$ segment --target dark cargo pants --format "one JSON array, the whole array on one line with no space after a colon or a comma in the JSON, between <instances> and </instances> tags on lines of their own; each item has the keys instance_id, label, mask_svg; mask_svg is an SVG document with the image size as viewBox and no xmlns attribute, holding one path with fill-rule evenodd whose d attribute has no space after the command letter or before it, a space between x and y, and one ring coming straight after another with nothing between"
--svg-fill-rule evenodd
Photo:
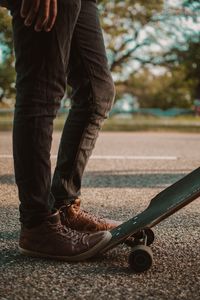
<instances>
[{"instance_id":1,"label":"dark cargo pants","mask_svg":"<svg viewBox=\"0 0 200 300\"><path fill-rule=\"evenodd\" d=\"M95 1L83 0L58 0L58 16L51 32L35 32L32 26L26 28L20 15L20 8L21 0L10 1L10 7L13 18L13 30L17 77L16 84L16 99L13 130L13 149L15 176L19 194L20 204L20 220L25 226L30 227L40 223L46 215L50 213L53 207L58 207L75 199L80 195L81 183L83 172L103 122L111 108L115 92L113 81L108 66L103 38L99 20L97 5ZM55 171L51 183L51 171L50 154L52 138L53 122L66 88L66 81L72 88L72 105L63 129Z\"/></svg>"}]
</instances>

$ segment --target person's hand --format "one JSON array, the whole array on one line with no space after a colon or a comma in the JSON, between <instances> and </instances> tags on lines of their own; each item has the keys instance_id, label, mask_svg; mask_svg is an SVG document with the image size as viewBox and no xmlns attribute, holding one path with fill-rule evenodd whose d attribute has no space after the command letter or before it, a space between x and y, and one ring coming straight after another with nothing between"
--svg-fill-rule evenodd
<instances>
[{"instance_id":1,"label":"person's hand","mask_svg":"<svg viewBox=\"0 0 200 300\"><path fill-rule=\"evenodd\" d=\"M34 23L34 29L37 31L45 30L46 31L50 31L52 28L55 22L57 14L57 0L22 0L21 10L20 13L22 18L25 18L24 23L26 26L30 26Z\"/></svg>"}]
</instances>

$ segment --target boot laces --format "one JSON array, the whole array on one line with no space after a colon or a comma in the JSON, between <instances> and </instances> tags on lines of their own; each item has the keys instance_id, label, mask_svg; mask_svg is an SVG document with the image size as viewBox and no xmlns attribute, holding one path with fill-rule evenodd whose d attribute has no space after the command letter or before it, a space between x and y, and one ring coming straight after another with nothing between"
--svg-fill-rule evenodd
<instances>
[{"instance_id":1,"label":"boot laces","mask_svg":"<svg viewBox=\"0 0 200 300\"><path fill-rule=\"evenodd\" d=\"M75 243L79 243L77 242L82 241L83 243L83 237L90 235L87 233L83 233L77 232L77 231L67 227L61 224L57 224L56 227L57 232L61 234L64 238L67 238L71 240Z\"/></svg>"},{"instance_id":2,"label":"boot laces","mask_svg":"<svg viewBox=\"0 0 200 300\"><path fill-rule=\"evenodd\" d=\"M79 216L83 218L84 219L88 219L88 220L96 223L97 224L99 223L104 224L106 223L105 219L101 218L103 217L97 216L84 210L80 209L79 214Z\"/></svg>"}]
</instances>

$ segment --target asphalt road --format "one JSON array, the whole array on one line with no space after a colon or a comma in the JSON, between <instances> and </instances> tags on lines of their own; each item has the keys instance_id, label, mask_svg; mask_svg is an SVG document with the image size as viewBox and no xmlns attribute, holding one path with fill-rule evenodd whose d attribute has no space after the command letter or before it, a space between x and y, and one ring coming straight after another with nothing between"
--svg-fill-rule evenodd
<instances>
[{"instance_id":1,"label":"asphalt road","mask_svg":"<svg viewBox=\"0 0 200 300\"><path fill-rule=\"evenodd\" d=\"M38 259L24 258L17 252L17 243L19 230L17 189L14 182L11 139L11 133L0 133L0 205L1 209L0 228L0 299L120 299L139 299L166 300L200 299L200 244L199 240L200 232L200 199L196 200L155 227L156 240L152 246L154 257L154 264L150 270L142 274L134 274L128 268L127 261L129 250L125 245L121 245L100 257L80 263L72 263L60 262ZM102 133L99 138L92 158L89 162L84 176L82 192L82 200L84 208L93 212L120 220L128 219L144 209L152 197L164 188L182 177L200 164L200 134L162 133ZM52 171L55 165L55 158L60 134L55 132L52 150Z\"/></svg>"}]
</instances>

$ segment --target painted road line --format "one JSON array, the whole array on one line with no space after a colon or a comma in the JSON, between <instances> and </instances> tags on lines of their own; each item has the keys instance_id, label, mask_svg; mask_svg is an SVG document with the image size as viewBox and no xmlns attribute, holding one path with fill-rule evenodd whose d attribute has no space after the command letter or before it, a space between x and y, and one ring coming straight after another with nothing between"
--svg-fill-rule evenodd
<instances>
[{"instance_id":1,"label":"painted road line","mask_svg":"<svg viewBox=\"0 0 200 300\"><path fill-rule=\"evenodd\" d=\"M178 158L179 157L173 156L129 156L123 155L125 156L119 155L95 155L91 156L91 159L98 160L177 160ZM0 157L1 159L5 158L10 159L12 158L12 155L6 154L1 154ZM51 155L52 160L57 158L57 155Z\"/></svg>"},{"instance_id":2,"label":"painted road line","mask_svg":"<svg viewBox=\"0 0 200 300\"><path fill-rule=\"evenodd\" d=\"M99 159L111 160L109 159L118 160L175 160L179 159L175 156L130 156L112 155L94 155L90 158L98 160Z\"/></svg>"}]
</instances>

